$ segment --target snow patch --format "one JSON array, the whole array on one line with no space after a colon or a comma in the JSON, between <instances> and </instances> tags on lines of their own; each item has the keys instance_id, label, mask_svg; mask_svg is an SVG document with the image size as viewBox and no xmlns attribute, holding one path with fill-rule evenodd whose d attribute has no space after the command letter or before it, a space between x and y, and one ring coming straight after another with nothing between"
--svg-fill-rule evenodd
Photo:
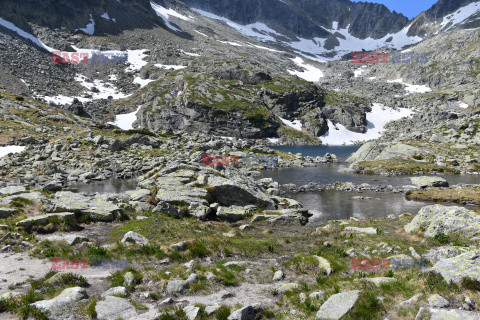
<instances>
[{"instance_id":1,"label":"snow patch","mask_svg":"<svg viewBox=\"0 0 480 320\"><path fill-rule=\"evenodd\" d=\"M161 19L163 20L167 27L177 32L182 32L182 30L181 30L175 26L170 22L170 17L174 17L182 20L189 21L194 19L187 17L179 13L172 9L168 9L153 2L150 2L152 8Z\"/></svg>"},{"instance_id":2,"label":"snow patch","mask_svg":"<svg viewBox=\"0 0 480 320\"><path fill-rule=\"evenodd\" d=\"M147 79L143 79L139 77L135 77L134 81L132 82L138 84L139 84L141 88L145 87L146 86L150 83L155 81L157 80Z\"/></svg>"},{"instance_id":3,"label":"snow patch","mask_svg":"<svg viewBox=\"0 0 480 320\"><path fill-rule=\"evenodd\" d=\"M370 140L379 138L384 131L384 127L389 122L412 116L414 112L412 110L403 108L401 109L393 109L378 103L374 103L372 106L372 111L366 114L367 124L367 129L366 133L358 133L350 131L344 126L340 124L333 124L329 119L328 122L329 131L320 139L324 144L333 145L350 145L356 142L364 142Z\"/></svg>"},{"instance_id":4,"label":"snow patch","mask_svg":"<svg viewBox=\"0 0 480 320\"><path fill-rule=\"evenodd\" d=\"M196 12L205 17L216 20L220 20L226 24L230 27L247 36L252 37L258 39L262 41L276 41L276 38L273 36L283 36L274 30L270 28L264 23L258 22L246 25L242 25L232 21L228 19L214 14L197 8L192 8L192 10Z\"/></svg>"},{"instance_id":5,"label":"snow patch","mask_svg":"<svg viewBox=\"0 0 480 320\"><path fill-rule=\"evenodd\" d=\"M448 30L460 24L476 13L480 12L480 2L474 2L465 6L450 14L445 16L442 21L440 25L443 30L444 31ZM445 30L444 28L448 25L449 25Z\"/></svg>"},{"instance_id":6,"label":"snow patch","mask_svg":"<svg viewBox=\"0 0 480 320\"><path fill-rule=\"evenodd\" d=\"M393 80L389 80L386 82L393 83L398 83L402 84L406 86L405 89L407 92L407 94L414 93L424 93L432 91L428 86L424 85L415 85L406 83L401 79L397 79Z\"/></svg>"},{"instance_id":7,"label":"snow patch","mask_svg":"<svg viewBox=\"0 0 480 320\"><path fill-rule=\"evenodd\" d=\"M110 21L116 22L116 20L114 17L113 19L109 17L108 12L105 12L105 13L101 15L101 17L107 20L112 20Z\"/></svg>"},{"instance_id":8,"label":"snow patch","mask_svg":"<svg viewBox=\"0 0 480 320\"><path fill-rule=\"evenodd\" d=\"M366 70L366 66L363 66L359 68L355 70L354 71L354 77L361 77L362 75Z\"/></svg>"},{"instance_id":9,"label":"snow patch","mask_svg":"<svg viewBox=\"0 0 480 320\"><path fill-rule=\"evenodd\" d=\"M25 146L3 146L5 147L0 147L0 159L8 154L19 153L23 152L26 148Z\"/></svg>"},{"instance_id":10,"label":"snow patch","mask_svg":"<svg viewBox=\"0 0 480 320\"><path fill-rule=\"evenodd\" d=\"M194 57L198 57L202 56L200 54L187 52L183 50L180 50L183 54Z\"/></svg>"},{"instance_id":11,"label":"snow patch","mask_svg":"<svg viewBox=\"0 0 480 320\"><path fill-rule=\"evenodd\" d=\"M321 79L320 78L324 77L324 73L319 69L315 67L312 65L306 64L302 58L298 57L295 58L291 60L296 63L299 66L305 69L304 71L300 72L299 71L287 70L291 75L295 75L307 81L313 82L317 82Z\"/></svg>"},{"instance_id":12,"label":"snow patch","mask_svg":"<svg viewBox=\"0 0 480 320\"><path fill-rule=\"evenodd\" d=\"M277 144L279 142L279 138L267 138L267 139L270 143Z\"/></svg>"},{"instance_id":13,"label":"snow patch","mask_svg":"<svg viewBox=\"0 0 480 320\"><path fill-rule=\"evenodd\" d=\"M288 126L291 127L296 130L301 131L302 131L302 125L300 121L301 120L294 120L293 122L282 118L280 118L283 123Z\"/></svg>"},{"instance_id":14,"label":"snow patch","mask_svg":"<svg viewBox=\"0 0 480 320\"><path fill-rule=\"evenodd\" d=\"M187 66L173 65L168 65L158 64L153 65L159 68L163 68L168 69L178 70L182 69L187 68Z\"/></svg>"},{"instance_id":15,"label":"snow patch","mask_svg":"<svg viewBox=\"0 0 480 320\"><path fill-rule=\"evenodd\" d=\"M15 32L20 36L26 39L30 40L38 46L50 52L55 51L57 51L56 50L44 44L44 43L34 36L24 31L17 27L12 23L8 21L1 18L0 19L0 25L6 28Z\"/></svg>"},{"instance_id":16,"label":"snow patch","mask_svg":"<svg viewBox=\"0 0 480 320\"><path fill-rule=\"evenodd\" d=\"M132 130L133 128L133 124L137 119L137 114L141 107L142 106L138 107L136 111L129 113L116 115L116 120L113 122L108 122L108 124L111 124L116 126L122 129L123 130Z\"/></svg>"},{"instance_id":17,"label":"snow patch","mask_svg":"<svg viewBox=\"0 0 480 320\"><path fill-rule=\"evenodd\" d=\"M82 31L91 36L95 35L94 34L95 28L95 22L91 14L90 15L90 22L85 28L81 28L74 30L77 31Z\"/></svg>"}]
</instances>

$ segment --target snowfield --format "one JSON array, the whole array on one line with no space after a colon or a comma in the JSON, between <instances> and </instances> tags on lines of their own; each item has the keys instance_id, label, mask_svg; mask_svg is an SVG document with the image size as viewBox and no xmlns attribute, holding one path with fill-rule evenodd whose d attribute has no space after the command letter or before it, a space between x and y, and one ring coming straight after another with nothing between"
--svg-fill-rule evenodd
<instances>
[{"instance_id":1,"label":"snowfield","mask_svg":"<svg viewBox=\"0 0 480 320\"><path fill-rule=\"evenodd\" d=\"M116 126L122 129L123 130L129 130L133 129L133 124L137 119L137 114L142 106L138 107L136 111L126 114L122 114L116 115L116 120L113 122L108 122L108 124L111 124Z\"/></svg>"},{"instance_id":2,"label":"snowfield","mask_svg":"<svg viewBox=\"0 0 480 320\"><path fill-rule=\"evenodd\" d=\"M182 32L182 30L181 30L175 26L170 22L170 17L174 17L182 20L189 21L194 20L190 17L188 17L181 14L172 9L168 9L153 2L150 2L152 8L160 18L162 18L167 27L174 31L178 32Z\"/></svg>"},{"instance_id":3,"label":"snowfield","mask_svg":"<svg viewBox=\"0 0 480 320\"><path fill-rule=\"evenodd\" d=\"M186 68L187 68L187 66L173 65L166 65L160 64L156 64L153 66L160 68L171 69L176 70L180 70Z\"/></svg>"},{"instance_id":4,"label":"snowfield","mask_svg":"<svg viewBox=\"0 0 480 320\"><path fill-rule=\"evenodd\" d=\"M0 158L1 158L11 153L20 153L24 151L26 147L22 146L3 146L5 147L0 147Z\"/></svg>"},{"instance_id":5,"label":"snowfield","mask_svg":"<svg viewBox=\"0 0 480 320\"><path fill-rule=\"evenodd\" d=\"M91 14L90 15L90 22L85 28L81 28L74 30L76 31L80 30L91 36L95 35L94 34L95 28L95 22Z\"/></svg>"},{"instance_id":6,"label":"snowfield","mask_svg":"<svg viewBox=\"0 0 480 320\"><path fill-rule=\"evenodd\" d=\"M6 28L15 32L20 36L26 39L30 40L38 46L50 52L54 51L56 50L46 45L37 38L30 34L24 31L17 27L12 23L8 21L1 18L0 19L0 25L1 25Z\"/></svg>"},{"instance_id":7,"label":"snowfield","mask_svg":"<svg viewBox=\"0 0 480 320\"><path fill-rule=\"evenodd\" d=\"M312 65L306 64L302 58L298 57L295 57L297 58L291 60L294 62L299 66L305 69L304 71L300 72L299 71L287 70L291 75L295 75L307 81L313 82L317 82L321 79L320 78L324 77L324 73L319 69L315 67Z\"/></svg>"},{"instance_id":8,"label":"snowfield","mask_svg":"<svg viewBox=\"0 0 480 320\"><path fill-rule=\"evenodd\" d=\"M282 118L280 118L283 123L288 126L291 127L296 130L301 131L302 131L302 125L300 121L301 120L294 120L293 122Z\"/></svg>"},{"instance_id":9,"label":"snowfield","mask_svg":"<svg viewBox=\"0 0 480 320\"><path fill-rule=\"evenodd\" d=\"M328 122L329 131L321 138L322 144L333 145L350 145L359 141L364 142L370 140L379 138L383 132L386 124L393 121L412 116L414 112L409 109L400 109L396 110L377 103L372 104L372 111L366 114L367 122L367 129L366 133L358 133L350 131L344 126L340 124L334 125L329 119Z\"/></svg>"},{"instance_id":10,"label":"snowfield","mask_svg":"<svg viewBox=\"0 0 480 320\"><path fill-rule=\"evenodd\" d=\"M386 82L393 83L398 83L402 84L406 86L405 89L407 93L407 94L414 93L424 93L432 91L432 89L425 85L417 85L409 84L404 82L403 79L396 79L394 80L389 80Z\"/></svg>"},{"instance_id":11,"label":"snowfield","mask_svg":"<svg viewBox=\"0 0 480 320\"><path fill-rule=\"evenodd\" d=\"M448 30L466 21L470 17L480 12L480 0L469 4L459 9L453 13L448 15L444 17L441 23L441 30L444 31Z\"/></svg>"}]
</instances>

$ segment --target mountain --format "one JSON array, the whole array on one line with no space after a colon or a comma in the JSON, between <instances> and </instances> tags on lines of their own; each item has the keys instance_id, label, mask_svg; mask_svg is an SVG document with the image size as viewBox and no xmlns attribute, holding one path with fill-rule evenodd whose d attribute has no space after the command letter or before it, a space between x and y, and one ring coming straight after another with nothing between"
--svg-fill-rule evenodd
<instances>
[{"instance_id":1,"label":"mountain","mask_svg":"<svg viewBox=\"0 0 480 320\"><path fill-rule=\"evenodd\" d=\"M342 143L378 137L386 123L406 114L380 110L379 105L409 107L415 104L418 96L402 97L404 81L438 90L452 84L457 88L475 78L478 73L469 71L470 66L476 66L476 52L469 53L470 64L461 68L461 74L443 72L438 68L444 56L440 51L428 66L392 64L373 66L365 70L345 61L337 61L352 51L400 49L420 43L416 48L431 50L442 46L425 47L423 38L436 39L473 23L477 2L462 2L455 5L442 1L412 21L382 5L362 2L323 0L250 0L246 1L230 0L164 0L40 1L29 1L19 5L11 0L0 2L0 89L31 97L102 123L114 122L119 114L133 120L121 128L136 128L169 134L173 132L202 132L217 135L259 139L274 138L283 143L298 144L324 141ZM126 63L53 64L51 52L55 50L92 54L100 51L128 56ZM436 33L423 34L421 21L437 14L446 14L438 23L446 25ZM377 81L369 83L360 75L364 72ZM30 59L16 59L19 54ZM328 65L317 61L333 61ZM468 100L476 101L476 94Z\"/></svg>"},{"instance_id":2,"label":"mountain","mask_svg":"<svg viewBox=\"0 0 480 320\"><path fill-rule=\"evenodd\" d=\"M430 36L456 28L460 28L467 29L480 27L480 1L468 0L458 0L454 1L448 0L440 0L430 8L413 19L408 32L409 35Z\"/></svg>"}]
</instances>

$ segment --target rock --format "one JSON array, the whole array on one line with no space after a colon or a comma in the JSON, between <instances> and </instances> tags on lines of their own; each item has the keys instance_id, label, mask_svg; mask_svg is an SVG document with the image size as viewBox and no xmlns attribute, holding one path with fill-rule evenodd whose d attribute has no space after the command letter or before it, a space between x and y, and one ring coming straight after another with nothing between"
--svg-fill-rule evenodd
<instances>
[{"instance_id":1,"label":"rock","mask_svg":"<svg viewBox=\"0 0 480 320\"><path fill-rule=\"evenodd\" d=\"M468 277L480 281L480 250L476 249L448 259L437 262L431 269L433 271L441 274L447 282L452 281L458 284L464 278Z\"/></svg>"},{"instance_id":2,"label":"rock","mask_svg":"<svg viewBox=\"0 0 480 320\"><path fill-rule=\"evenodd\" d=\"M251 306L247 306L235 311L229 315L227 319L230 320L254 320L258 310L258 306L257 306L249 305Z\"/></svg>"},{"instance_id":3,"label":"rock","mask_svg":"<svg viewBox=\"0 0 480 320\"><path fill-rule=\"evenodd\" d=\"M177 244L173 244L170 246L178 251L184 251L186 250L186 246L185 242L181 241L183 242L175 243Z\"/></svg>"},{"instance_id":4,"label":"rock","mask_svg":"<svg viewBox=\"0 0 480 320\"><path fill-rule=\"evenodd\" d=\"M429 317L431 318L426 317L420 319L439 320L477 320L479 319L478 312L470 312L459 310L434 309L430 309L429 311L431 316Z\"/></svg>"},{"instance_id":5,"label":"rock","mask_svg":"<svg viewBox=\"0 0 480 320\"><path fill-rule=\"evenodd\" d=\"M137 190L130 190L125 192L125 194L129 196L131 202L132 201L147 201L151 194L151 191L146 189L139 189Z\"/></svg>"},{"instance_id":6,"label":"rock","mask_svg":"<svg viewBox=\"0 0 480 320\"><path fill-rule=\"evenodd\" d=\"M213 314L218 310L219 310L221 306L220 305L217 305L213 306L206 306L204 311L207 316L209 316Z\"/></svg>"},{"instance_id":7,"label":"rock","mask_svg":"<svg viewBox=\"0 0 480 320\"><path fill-rule=\"evenodd\" d=\"M431 320L431 314L429 309L424 307L421 307L418 312L415 318L415 320Z\"/></svg>"},{"instance_id":8,"label":"rock","mask_svg":"<svg viewBox=\"0 0 480 320\"><path fill-rule=\"evenodd\" d=\"M10 208L6 208L0 207L0 219L6 219L10 217L14 214L19 212L19 210L18 209Z\"/></svg>"},{"instance_id":9,"label":"rock","mask_svg":"<svg viewBox=\"0 0 480 320\"><path fill-rule=\"evenodd\" d=\"M445 308L449 306L449 303L447 299L446 299L442 296L438 294L433 294L435 295L431 295L428 299L428 302L431 308Z\"/></svg>"},{"instance_id":10,"label":"rock","mask_svg":"<svg viewBox=\"0 0 480 320\"><path fill-rule=\"evenodd\" d=\"M400 304L398 305L403 306L408 305L416 302L423 296L422 294L419 294L415 295L411 298L407 300L400 302Z\"/></svg>"},{"instance_id":11,"label":"rock","mask_svg":"<svg viewBox=\"0 0 480 320\"><path fill-rule=\"evenodd\" d=\"M470 311L474 310L476 309L476 305L474 301L469 297L465 297L463 300L462 308L465 310Z\"/></svg>"},{"instance_id":12,"label":"rock","mask_svg":"<svg viewBox=\"0 0 480 320\"><path fill-rule=\"evenodd\" d=\"M183 293L189 289L190 287L190 283L184 280L171 280L173 281L169 281L166 288L166 292L169 294L179 294Z\"/></svg>"},{"instance_id":13,"label":"rock","mask_svg":"<svg viewBox=\"0 0 480 320\"><path fill-rule=\"evenodd\" d=\"M284 273L280 270L279 270L275 272L273 277L273 281L279 281L283 280L285 276L284 277Z\"/></svg>"},{"instance_id":14,"label":"rock","mask_svg":"<svg viewBox=\"0 0 480 320\"><path fill-rule=\"evenodd\" d=\"M7 186L9 187L0 188L0 195L10 196L22 194L27 192L26 188L23 186Z\"/></svg>"},{"instance_id":15,"label":"rock","mask_svg":"<svg viewBox=\"0 0 480 320\"><path fill-rule=\"evenodd\" d=\"M200 308L193 305L189 305L185 307L184 306L183 310L185 313L188 320L195 320L200 310Z\"/></svg>"},{"instance_id":16,"label":"rock","mask_svg":"<svg viewBox=\"0 0 480 320\"><path fill-rule=\"evenodd\" d=\"M370 234L377 234L377 229L372 227L366 228L348 227L347 228L346 226L345 231L351 231L359 233Z\"/></svg>"},{"instance_id":17,"label":"rock","mask_svg":"<svg viewBox=\"0 0 480 320\"><path fill-rule=\"evenodd\" d=\"M448 187L449 183L443 178L439 177L425 176L421 176L423 177L413 177L411 178L411 182L415 185L421 188L432 187Z\"/></svg>"},{"instance_id":18,"label":"rock","mask_svg":"<svg viewBox=\"0 0 480 320\"><path fill-rule=\"evenodd\" d=\"M480 216L475 211L469 210L463 207L453 206L450 207L441 205L431 205L422 208L419 212L409 224L405 225L404 229L408 233L418 232L422 230L425 230L424 236L432 238L441 234L449 235L454 233L469 237L474 237L480 235Z\"/></svg>"},{"instance_id":19,"label":"rock","mask_svg":"<svg viewBox=\"0 0 480 320\"><path fill-rule=\"evenodd\" d=\"M442 247L432 248L424 255L427 260L434 264L439 261L455 257L459 255L470 251L470 249L466 247L452 246L444 246Z\"/></svg>"},{"instance_id":20,"label":"rock","mask_svg":"<svg viewBox=\"0 0 480 320\"><path fill-rule=\"evenodd\" d=\"M293 291L300 288L300 285L297 283L288 283L283 285L277 290L281 293L287 292L289 291Z\"/></svg>"},{"instance_id":21,"label":"rock","mask_svg":"<svg viewBox=\"0 0 480 320\"><path fill-rule=\"evenodd\" d=\"M42 300L31 304L31 306L38 309L43 313L47 315L49 319L68 319L72 317L75 310L79 303L83 300L88 298L88 296L85 289L80 287L72 287L64 290L56 297L52 299L48 300Z\"/></svg>"},{"instance_id":22,"label":"rock","mask_svg":"<svg viewBox=\"0 0 480 320\"><path fill-rule=\"evenodd\" d=\"M221 206L222 207L219 207L216 214L219 219L228 221L233 222L239 221L244 219L247 212L243 207L233 206L229 207L225 207Z\"/></svg>"},{"instance_id":23,"label":"rock","mask_svg":"<svg viewBox=\"0 0 480 320\"><path fill-rule=\"evenodd\" d=\"M373 278L364 278L359 280L375 284L379 288L382 284L389 283L397 281L397 279L389 277L377 277Z\"/></svg>"},{"instance_id":24,"label":"rock","mask_svg":"<svg viewBox=\"0 0 480 320\"><path fill-rule=\"evenodd\" d=\"M191 274L190 274L188 278L185 280L189 283L197 283L199 280L199 278L197 274L193 273Z\"/></svg>"},{"instance_id":25,"label":"rock","mask_svg":"<svg viewBox=\"0 0 480 320\"><path fill-rule=\"evenodd\" d=\"M307 300L307 298L306 294L302 292L302 293L299 294L299 300L302 304L303 303Z\"/></svg>"},{"instance_id":26,"label":"rock","mask_svg":"<svg viewBox=\"0 0 480 320\"><path fill-rule=\"evenodd\" d=\"M97 314L97 319L102 320L108 320L127 319L136 317L137 313L133 305L126 299L113 296L107 296L104 300L96 303L95 310Z\"/></svg>"},{"instance_id":27,"label":"rock","mask_svg":"<svg viewBox=\"0 0 480 320\"><path fill-rule=\"evenodd\" d=\"M427 261L423 259L419 260L414 259L410 256L404 254L401 254L397 255L391 256L387 258L390 262L390 268L395 269L412 269L414 268L423 269L428 267L428 263Z\"/></svg>"},{"instance_id":28,"label":"rock","mask_svg":"<svg viewBox=\"0 0 480 320\"><path fill-rule=\"evenodd\" d=\"M19 221L16 225L23 228L28 229L32 228L34 226L44 226L50 223L51 219L59 220L67 224L71 225L75 224L75 214L70 212L60 212L62 213L57 213L42 215L35 216Z\"/></svg>"},{"instance_id":29,"label":"rock","mask_svg":"<svg viewBox=\"0 0 480 320\"><path fill-rule=\"evenodd\" d=\"M317 292L312 292L309 296L310 299L315 299L320 300L324 297L325 293L326 292L320 291L315 291Z\"/></svg>"},{"instance_id":30,"label":"rock","mask_svg":"<svg viewBox=\"0 0 480 320\"><path fill-rule=\"evenodd\" d=\"M131 295L125 287L113 287L115 288L111 288L103 293L102 292L102 297L111 296L129 297Z\"/></svg>"},{"instance_id":31,"label":"rock","mask_svg":"<svg viewBox=\"0 0 480 320\"><path fill-rule=\"evenodd\" d=\"M127 287L134 285L134 276L132 272L126 272L124 276L124 280L123 285Z\"/></svg>"},{"instance_id":32,"label":"rock","mask_svg":"<svg viewBox=\"0 0 480 320\"><path fill-rule=\"evenodd\" d=\"M423 258L416 252L416 251L413 247L409 247L409 251L413 258L418 260Z\"/></svg>"},{"instance_id":33,"label":"rock","mask_svg":"<svg viewBox=\"0 0 480 320\"><path fill-rule=\"evenodd\" d=\"M51 242L56 241L66 241L70 247L71 246L72 246L79 243L86 242L90 242L89 238L82 236L74 234L67 234L63 235L55 235L47 237L46 240Z\"/></svg>"},{"instance_id":34,"label":"rock","mask_svg":"<svg viewBox=\"0 0 480 320\"><path fill-rule=\"evenodd\" d=\"M322 272L327 275L327 276L331 274L332 270L331 266L329 261L322 257L316 256L314 257L318 260L319 266L319 271Z\"/></svg>"},{"instance_id":35,"label":"rock","mask_svg":"<svg viewBox=\"0 0 480 320\"><path fill-rule=\"evenodd\" d=\"M132 231L130 231L126 233L121 241L121 243L132 243L140 245L146 245L149 243L148 239L143 236Z\"/></svg>"},{"instance_id":36,"label":"rock","mask_svg":"<svg viewBox=\"0 0 480 320\"><path fill-rule=\"evenodd\" d=\"M339 320L349 312L353 308L360 297L360 291L356 290L357 291L351 291L339 293L329 297L327 301L323 303L316 315L316 319L324 319Z\"/></svg>"},{"instance_id":37,"label":"rock","mask_svg":"<svg viewBox=\"0 0 480 320\"><path fill-rule=\"evenodd\" d=\"M233 205L240 206L250 205L251 204L261 206L267 209L274 209L274 202L264 193L260 189L254 182L250 184L241 179L233 180L217 176L208 179L208 185L214 188L214 201L223 206L229 206Z\"/></svg>"}]
</instances>

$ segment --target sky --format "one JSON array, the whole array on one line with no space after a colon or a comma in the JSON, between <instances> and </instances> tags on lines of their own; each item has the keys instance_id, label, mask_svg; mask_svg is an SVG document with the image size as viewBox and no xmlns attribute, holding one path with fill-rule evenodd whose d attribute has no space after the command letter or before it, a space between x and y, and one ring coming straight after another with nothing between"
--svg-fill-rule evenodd
<instances>
[{"instance_id":1,"label":"sky","mask_svg":"<svg viewBox=\"0 0 480 320\"><path fill-rule=\"evenodd\" d=\"M394 10L399 13L401 13L411 19L415 17L423 11L428 10L433 4L437 2L437 0L362 0L363 1L370 2L379 3L383 4L392 11ZM355 2L359 2L360 0L352 0Z\"/></svg>"}]
</instances>

